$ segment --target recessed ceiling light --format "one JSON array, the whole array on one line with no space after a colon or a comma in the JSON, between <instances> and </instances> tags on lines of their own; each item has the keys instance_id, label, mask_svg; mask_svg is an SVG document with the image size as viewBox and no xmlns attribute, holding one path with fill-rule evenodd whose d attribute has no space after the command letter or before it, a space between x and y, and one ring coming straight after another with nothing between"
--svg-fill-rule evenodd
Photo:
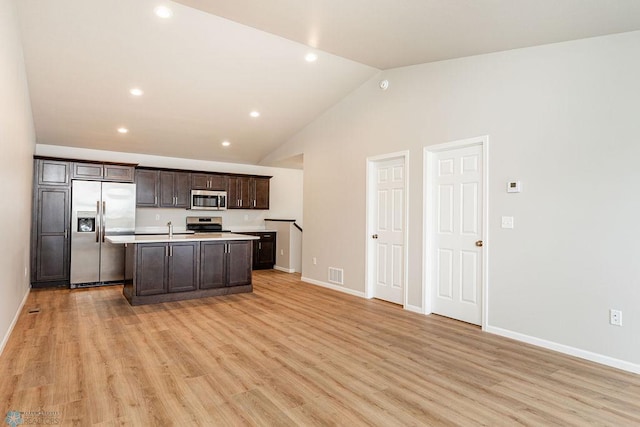
<instances>
[{"instance_id":1,"label":"recessed ceiling light","mask_svg":"<svg viewBox=\"0 0 640 427\"><path fill-rule=\"evenodd\" d=\"M127 128L121 127L117 129L118 132L122 134L124 134L128 133L129 130Z\"/></svg>"},{"instance_id":2,"label":"recessed ceiling light","mask_svg":"<svg viewBox=\"0 0 640 427\"><path fill-rule=\"evenodd\" d=\"M222 146L227 147L231 145L229 141L223 141L221 144Z\"/></svg>"},{"instance_id":3,"label":"recessed ceiling light","mask_svg":"<svg viewBox=\"0 0 640 427\"><path fill-rule=\"evenodd\" d=\"M252 111L250 114L251 117L256 118L260 116L260 112L256 111Z\"/></svg>"},{"instance_id":4,"label":"recessed ceiling light","mask_svg":"<svg viewBox=\"0 0 640 427\"><path fill-rule=\"evenodd\" d=\"M305 60L308 62L314 62L318 59L318 55L314 53L309 53L305 56Z\"/></svg>"},{"instance_id":5,"label":"recessed ceiling light","mask_svg":"<svg viewBox=\"0 0 640 427\"><path fill-rule=\"evenodd\" d=\"M144 92L139 88L134 88L130 89L130 94L134 96L139 96L143 95Z\"/></svg>"},{"instance_id":6,"label":"recessed ceiling light","mask_svg":"<svg viewBox=\"0 0 640 427\"><path fill-rule=\"evenodd\" d=\"M161 18L166 19L171 17L173 13L172 10L165 6L157 6L154 10L154 12L157 16Z\"/></svg>"}]
</instances>

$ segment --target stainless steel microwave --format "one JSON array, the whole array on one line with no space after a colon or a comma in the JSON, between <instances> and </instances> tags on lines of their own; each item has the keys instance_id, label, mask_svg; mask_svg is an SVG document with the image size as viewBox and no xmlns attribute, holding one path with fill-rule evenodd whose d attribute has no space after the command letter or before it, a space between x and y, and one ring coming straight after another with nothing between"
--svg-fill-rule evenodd
<instances>
[{"instance_id":1,"label":"stainless steel microwave","mask_svg":"<svg viewBox=\"0 0 640 427\"><path fill-rule=\"evenodd\" d=\"M227 210L227 193L224 191L202 190L191 190L190 202L190 209L195 210Z\"/></svg>"}]
</instances>

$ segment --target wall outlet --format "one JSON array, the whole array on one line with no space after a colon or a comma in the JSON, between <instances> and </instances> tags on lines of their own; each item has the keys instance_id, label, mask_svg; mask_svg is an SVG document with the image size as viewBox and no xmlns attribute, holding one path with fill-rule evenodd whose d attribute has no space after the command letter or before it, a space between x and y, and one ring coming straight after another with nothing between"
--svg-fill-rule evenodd
<instances>
[{"instance_id":1,"label":"wall outlet","mask_svg":"<svg viewBox=\"0 0 640 427\"><path fill-rule=\"evenodd\" d=\"M317 265L317 258L315 257L312 258L313 265Z\"/></svg>"},{"instance_id":2,"label":"wall outlet","mask_svg":"<svg viewBox=\"0 0 640 427\"><path fill-rule=\"evenodd\" d=\"M618 310L610 309L610 324L613 325L618 326L622 326L622 311Z\"/></svg>"},{"instance_id":3,"label":"wall outlet","mask_svg":"<svg viewBox=\"0 0 640 427\"><path fill-rule=\"evenodd\" d=\"M280 251L280 255L283 256L284 256L284 251L282 248Z\"/></svg>"},{"instance_id":4,"label":"wall outlet","mask_svg":"<svg viewBox=\"0 0 640 427\"><path fill-rule=\"evenodd\" d=\"M245 214L244 217L244 221L249 221L249 215Z\"/></svg>"},{"instance_id":5,"label":"wall outlet","mask_svg":"<svg viewBox=\"0 0 640 427\"><path fill-rule=\"evenodd\" d=\"M155 215L155 220L158 221L160 220L160 215L158 214Z\"/></svg>"}]
</instances>

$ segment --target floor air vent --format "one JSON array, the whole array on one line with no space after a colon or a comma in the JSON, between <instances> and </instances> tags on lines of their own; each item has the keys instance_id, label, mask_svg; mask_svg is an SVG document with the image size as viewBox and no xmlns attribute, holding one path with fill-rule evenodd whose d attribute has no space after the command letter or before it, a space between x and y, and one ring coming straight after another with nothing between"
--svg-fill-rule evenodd
<instances>
[{"instance_id":1,"label":"floor air vent","mask_svg":"<svg viewBox=\"0 0 640 427\"><path fill-rule=\"evenodd\" d=\"M329 275L328 282L336 284L343 285L343 269L333 268L334 267L329 267Z\"/></svg>"}]
</instances>

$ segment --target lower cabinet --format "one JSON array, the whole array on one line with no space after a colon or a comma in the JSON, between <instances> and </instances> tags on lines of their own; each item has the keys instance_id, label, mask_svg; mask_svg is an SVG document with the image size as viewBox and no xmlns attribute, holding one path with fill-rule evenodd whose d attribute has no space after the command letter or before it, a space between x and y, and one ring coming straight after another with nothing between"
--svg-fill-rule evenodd
<instances>
[{"instance_id":1,"label":"lower cabinet","mask_svg":"<svg viewBox=\"0 0 640 427\"><path fill-rule=\"evenodd\" d=\"M33 287L41 287L61 285L68 285L70 278L69 270L70 262L70 234L68 229L70 221L70 189L60 187L39 187L35 189L33 208L32 241L31 260L31 283Z\"/></svg>"},{"instance_id":2,"label":"lower cabinet","mask_svg":"<svg viewBox=\"0 0 640 427\"><path fill-rule=\"evenodd\" d=\"M125 248L125 277L123 293L129 302L133 305L172 301L252 291L252 240L231 240L225 241L170 242L127 244Z\"/></svg>"},{"instance_id":3,"label":"lower cabinet","mask_svg":"<svg viewBox=\"0 0 640 427\"><path fill-rule=\"evenodd\" d=\"M253 246L252 253L253 251L252 270L271 269L274 267L276 259L276 232L246 232L241 234L251 235L260 237L260 240L254 240L252 244Z\"/></svg>"},{"instance_id":4,"label":"lower cabinet","mask_svg":"<svg viewBox=\"0 0 640 427\"><path fill-rule=\"evenodd\" d=\"M272 269L275 263L276 257L276 232L258 232L254 234L259 236L260 240L252 242L254 246L253 263L253 269Z\"/></svg>"},{"instance_id":5,"label":"lower cabinet","mask_svg":"<svg viewBox=\"0 0 640 427\"><path fill-rule=\"evenodd\" d=\"M224 242L201 242L200 265L200 289L207 289L246 285L251 284L251 262L252 256L251 241L228 241Z\"/></svg>"},{"instance_id":6,"label":"lower cabinet","mask_svg":"<svg viewBox=\"0 0 640 427\"><path fill-rule=\"evenodd\" d=\"M137 289L137 295L143 296L160 294L168 292L180 292L196 290L198 281L199 242L185 242L183 243L150 243L137 245L136 281Z\"/></svg>"}]
</instances>

